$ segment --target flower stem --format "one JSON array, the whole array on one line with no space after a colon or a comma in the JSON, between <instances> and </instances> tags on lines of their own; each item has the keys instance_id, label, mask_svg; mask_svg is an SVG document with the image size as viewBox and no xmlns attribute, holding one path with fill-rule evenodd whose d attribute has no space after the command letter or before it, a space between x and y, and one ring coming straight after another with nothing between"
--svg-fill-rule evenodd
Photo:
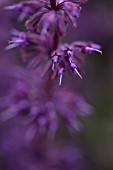
<instances>
[{"instance_id":1,"label":"flower stem","mask_svg":"<svg viewBox=\"0 0 113 170\"><path fill-rule=\"evenodd\" d=\"M50 0L51 7L54 9L56 9L56 0Z\"/></svg>"}]
</instances>

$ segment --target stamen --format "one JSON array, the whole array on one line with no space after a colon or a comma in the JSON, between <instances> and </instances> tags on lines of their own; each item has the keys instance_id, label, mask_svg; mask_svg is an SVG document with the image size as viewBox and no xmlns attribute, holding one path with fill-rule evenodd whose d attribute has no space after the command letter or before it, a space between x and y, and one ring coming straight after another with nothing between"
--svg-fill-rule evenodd
<instances>
[{"instance_id":1,"label":"stamen","mask_svg":"<svg viewBox=\"0 0 113 170\"><path fill-rule=\"evenodd\" d=\"M91 51L100 52L98 53L102 54L102 51L98 49L90 47L87 47L85 48L87 52L87 50Z\"/></svg>"},{"instance_id":2,"label":"stamen","mask_svg":"<svg viewBox=\"0 0 113 170\"><path fill-rule=\"evenodd\" d=\"M97 49L94 49L94 51L99 52L102 56L102 51Z\"/></svg>"},{"instance_id":3,"label":"stamen","mask_svg":"<svg viewBox=\"0 0 113 170\"><path fill-rule=\"evenodd\" d=\"M19 46L17 45L19 44L14 43L12 44L11 44L5 47L5 50L9 50L14 48Z\"/></svg>"},{"instance_id":4,"label":"stamen","mask_svg":"<svg viewBox=\"0 0 113 170\"><path fill-rule=\"evenodd\" d=\"M22 4L15 4L13 5L4 7L5 10L14 10L14 9L18 10L22 8Z\"/></svg>"},{"instance_id":5,"label":"stamen","mask_svg":"<svg viewBox=\"0 0 113 170\"><path fill-rule=\"evenodd\" d=\"M55 64L53 62L52 67L53 72L55 69Z\"/></svg>"},{"instance_id":6,"label":"stamen","mask_svg":"<svg viewBox=\"0 0 113 170\"><path fill-rule=\"evenodd\" d=\"M62 82L63 74L60 75L59 86L63 83Z\"/></svg>"},{"instance_id":7,"label":"stamen","mask_svg":"<svg viewBox=\"0 0 113 170\"><path fill-rule=\"evenodd\" d=\"M58 61L58 56L56 54L53 58L52 70L54 71L55 69L55 63L59 62Z\"/></svg>"},{"instance_id":8,"label":"stamen","mask_svg":"<svg viewBox=\"0 0 113 170\"><path fill-rule=\"evenodd\" d=\"M71 57L70 56L69 60L71 68L74 69L74 70L78 76L82 79L82 77L78 70L77 69L75 61L72 61Z\"/></svg>"},{"instance_id":9,"label":"stamen","mask_svg":"<svg viewBox=\"0 0 113 170\"><path fill-rule=\"evenodd\" d=\"M74 69L78 76L82 79L82 77L80 73L78 71L76 67L75 69Z\"/></svg>"},{"instance_id":10,"label":"stamen","mask_svg":"<svg viewBox=\"0 0 113 170\"><path fill-rule=\"evenodd\" d=\"M63 76L64 68L61 68L58 73L60 75L59 86L62 84L62 80Z\"/></svg>"},{"instance_id":11,"label":"stamen","mask_svg":"<svg viewBox=\"0 0 113 170\"><path fill-rule=\"evenodd\" d=\"M6 10L11 10L15 9L15 5L10 5L12 6L7 6L3 8Z\"/></svg>"}]
</instances>

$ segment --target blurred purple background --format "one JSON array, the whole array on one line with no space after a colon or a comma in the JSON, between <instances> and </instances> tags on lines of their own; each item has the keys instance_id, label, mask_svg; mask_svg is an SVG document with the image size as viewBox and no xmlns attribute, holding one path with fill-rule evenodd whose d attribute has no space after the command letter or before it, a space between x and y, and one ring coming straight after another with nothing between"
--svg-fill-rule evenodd
<instances>
[{"instance_id":1,"label":"blurred purple background","mask_svg":"<svg viewBox=\"0 0 113 170\"><path fill-rule=\"evenodd\" d=\"M80 18L78 20L78 24L77 29L69 28L67 32L67 37L64 38L64 42L71 42L77 40L92 41L97 43L101 45L103 53L102 55L95 54L88 56L88 61L85 67L86 72L84 76L82 82L79 78L75 79L72 77L67 77L67 80L69 80L73 83L69 86L74 88L76 92L82 95L86 98L88 102L92 104L94 108L94 114L84 122L85 126L84 130L79 137L74 137L74 141L77 139L81 141L81 144L85 151L87 159L92 165L92 169L107 170L113 170L113 87L113 66L112 68L113 60L113 9L113 0L89 0L83 7ZM10 51L5 51L5 47L7 43L11 36L10 32L14 27L18 28L17 21L17 16L19 15L14 12L10 11L6 11L3 9L5 5L10 5L18 1L12 0L9 3L8 0L0 0L0 18L1 22L0 27L0 97L7 95L12 80L11 75L13 74L14 68L13 70L14 65L22 65L19 56L19 50L15 49ZM15 168L13 167L8 168L8 161L10 160L7 153L8 141L10 141L10 138L15 138L20 141L9 146L14 146L14 152L18 152L19 149L22 142L21 138L24 133L24 127L22 130L21 128L22 134L16 138L13 133L17 134L21 127L21 121L16 120L16 123L13 121L2 123L0 123L0 170L4 170L9 169L13 170ZM4 104L3 103L2 99L0 99L0 105ZM5 140L6 146L4 143Z\"/></svg>"}]
</instances>

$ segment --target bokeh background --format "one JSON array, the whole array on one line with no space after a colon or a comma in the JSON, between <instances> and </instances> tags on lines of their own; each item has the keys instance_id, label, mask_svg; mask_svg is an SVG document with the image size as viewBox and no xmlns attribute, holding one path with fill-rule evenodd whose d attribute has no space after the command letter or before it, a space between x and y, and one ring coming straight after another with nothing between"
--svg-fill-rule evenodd
<instances>
[{"instance_id":1,"label":"bokeh background","mask_svg":"<svg viewBox=\"0 0 113 170\"><path fill-rule=\"evenodd\" d=\"M87 100L94 108L94 114L83 123L85 127L83 132L79 136L82 142L82 146L86 152L87 158L92 164L96 169L103 170L113 170L113 65L113 4L113 0L89 0L83 7L80 18L78 20L78 24L77 29L69 28L67 32L67 37L64 38L64 42L71 42L77 40L92 41L97 43L101 45L103 53L102 55L96 53L92 55L88 56L88 61L85 67L86 73L82 81L78 79L68 78L72 82L71 87L80 94L84 96ZM12 74L13 70L13 65L17 64L18 65L22 63L19 58L19 54L18 50L5 51L5 47L7 43L10 38L10 32L14 27L18 27L17 22L17 17L18 15L14 12L4 11L4 6L17 2L16 0L0 0L0 22L1 20L0 29L0 96L7 95L11 80L10 74ZM3 170L7 168L7 160L2 149L4 147L2 142L5 137L6 141L14 135L7 132L11 124L15 125L14 121L9 123L0 123L0 170ZM3 100L0 99L0 105L3 105ZM15 146L16 148L20 146Z\"/></svg>"}]
</instances>

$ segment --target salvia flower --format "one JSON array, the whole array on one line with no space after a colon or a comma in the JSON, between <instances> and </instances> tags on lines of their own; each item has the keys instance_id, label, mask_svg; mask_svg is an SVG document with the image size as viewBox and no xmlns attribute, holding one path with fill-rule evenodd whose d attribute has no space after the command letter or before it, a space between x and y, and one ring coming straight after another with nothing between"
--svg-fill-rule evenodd
<instances>
[{"instance_id":1,"label":"salvia flower","mask_svg":"<svg viewBox=\"0 0 113 170\"><path fill-rule=\"evenodd\" d=\"M23 32L21 32L17 30L13 30L12 33L13 37L12 38L9 42L9 44L6 48L7 50L20 46L24 46L28 45L28 44L25 33Z\"/></svg>"},{"instance_id":2,"label":"salvia flower","mask_svg":"<svg viewBox=\"0 0 113 170\"><path fill-rule=\"evenodd\" d=\"M72 1L64 0L41 0L37 1L26 1L21 3L15 4L5 8L8 9L15 9L23 13L27 16L29 16L25 24L27 30L26 32L12 31L13 37L6 49L10 49L19 46L21 47L22 57L23 61L27 62L29 68L34 68L38 67L42 62L43 64L42 71L41 75L44 76L48 71L52 73L50 77L54 80L59 75L59 86L62 82L63 74L70 71L82 79L83 72L83 65L85 62L85 58L82 54L88 55L93 52L97 52L101 53L101 46L97 44L90 42L84 42L82 41L74 42L71 44L62 45L60 38L64 35L66 29L66 25L76 26L76 20L79 16L81 8L80 4L84 3L88 0L70 0Z\"/></svg>"},{"instance_id":3,"label":"salvia flower","mask_svg":"<svg viewBox=\"0 0 113 170\"><path fill-rule=\"evenodd\" d=\"M81 8L78 4L86 2L86 0L76 1L72 1L72 2L65 0L46 0L48 1L42 0L38 0L40 1L28 1L17 4L15 4L11 6L6 7L6 9L15 9L23 13L27 16L29 16L29 18L26 23L26 26L28 30L34 30L37 32L44 32L44 33L49 30L49 31L54 32L55 29L57 28L58 33L61 37L65 32L66 23L67 24L77 27L76 26L76 18L78 18L81 10ZM23 18L25 17L20 17Z\"/></svg>"},{"instance_id":4,"label":"salvia flower","mask_svg":"<svg viewBox=\"0 0 113 170\"><path fill-rule=\"evenodd\" d=\"M51 67L53 71L53 78L58 75L60 76L59 86L60 84L61 86L62 77L65 71L71 71L77 75L82 79L82 69L84 63L85 65L85 56L81 54L91 54L92 52L96 52L103 53L101 52L101 48L98 44L83 42L75 42L70 45L66 44L66 45L61 46L51 54L52 60L52 67Z\"/></svg>"},{"instance_id":5,"label":"salvia flower","mask_svg":"<svg viewBox=\"0 0 113 170\"><path fill-rule=\"evenodd\" d=\"M72 1L64 0L38 0L34 1L25 1L6 8L9 9L15 9L21 12L23 18L24 14L29 17L25 23L26 28L27 28L26 32L21 32L16 30L12 32L13 36L7 49L10 49L18 46L21 47L21 54L23 60L28 63L28 68L37 68L37 70L24 70L18 79L16 85L13 86L13 90L9 96L9 102L1 116L2 120L7 120L14 117L18 115L22 115L26 119L26 123L28 126L28 130L26 134L26 138L30 141L37 132L40 134L50 134L52 137L59 128L59 118L63 121L69 130L79 131L82 126L79 116L86 116L92 112L92 107L81 97L63 88L58 90L54 88L52 81L57 77L59 77L59 85L61 85L63 76L66 72L71 72L73 73L82 79L83 71L84 73L83 66L86 60L84 55L92 54L90 53L94 52L98 52L102 54L100 45L90 42L82 42L84 41L76 42L76 41L70 44L62 44L61 39L64 34L66 30L66 26L69 25L76 27L76 20L79 16L81 9L80 4L85 3L87 0L70 0ZM42 77L46 74L45 78Z\"/></svg>"},{"instance_id":6,"label":"salvia flower","mask_svg":"<svg viewBox=\"0 0 113 170\"><path fill-rule=\"evenodd\" d=\"M43 4L41 3L39 3L35 1L30 1L26 2L27 1L23 2L9 6L6 6L5 9L8 10L15 10L21 12L21 16L20 14L19 18L20 22L22 20L28 15L28 16L32 15L43 7Z\"/></svg>"},{"instance_id":7,"label":"salvia flower","mask_svg":"<svg viewBox=\"0 0 113 170\"><path fill-rule=\"evenodd\" d=\"M47 71L51 69L53 73L51 77L53 80L58 76L60 76L59 85L61 85L62 79L64 73L70 71L74 73L80 77L82 80L83 66L85 63L85 57L83 54L87 55L96 52L102 53L100 45L90 42L85 42L79 41L71 43L73 44L69 44L59 45L59 46L56 50L52 51L53 47L53 38L49 32L46 33L41 35L42 34L37 34L33 32L21 32L13 29L12 33L14 37L13 37L11 41L9 41L9 45L5 49L10 49L19 46L21 47L21 54L23 61L27 62L29 68L36 68L41 63L45 62L47 66L46 67L42 69L42 75L44 76L47 72Z\"/></svg>"},{"instance_id":8,"label":"salvia flower","mask_svg":"<svg viewBox=\"0 0 113 170\"><path fill-rule=\"evenodd\" d=\"M92 53L93 52L100 52L98 53L102 54L101 47L101 46L92 42L87 42L77 41L79 42L74 42L73 45L74 48L79 51L86 55L88 55Z\"/></svg>"},{"instance_id":9,"label":"salvia flower","mask_svg":"<svg viewBox=\"0 0 113 170\"><path fill-rule=\"evenodd\" d=\"M24 62L28 64L28 67L33 68L37 67L40 63L46 61L47 59L47 55L48 57L51 52L53 47L53 39L50 33L48 32L43 35L37 34L33 32L22 32L17 30L13 30L12 33L13 37L12 38L9 42L9 44L6 48L6 50L12 49L16 47L20 47L21 49L21 57Z\"/></svg>"}]
</instances>

